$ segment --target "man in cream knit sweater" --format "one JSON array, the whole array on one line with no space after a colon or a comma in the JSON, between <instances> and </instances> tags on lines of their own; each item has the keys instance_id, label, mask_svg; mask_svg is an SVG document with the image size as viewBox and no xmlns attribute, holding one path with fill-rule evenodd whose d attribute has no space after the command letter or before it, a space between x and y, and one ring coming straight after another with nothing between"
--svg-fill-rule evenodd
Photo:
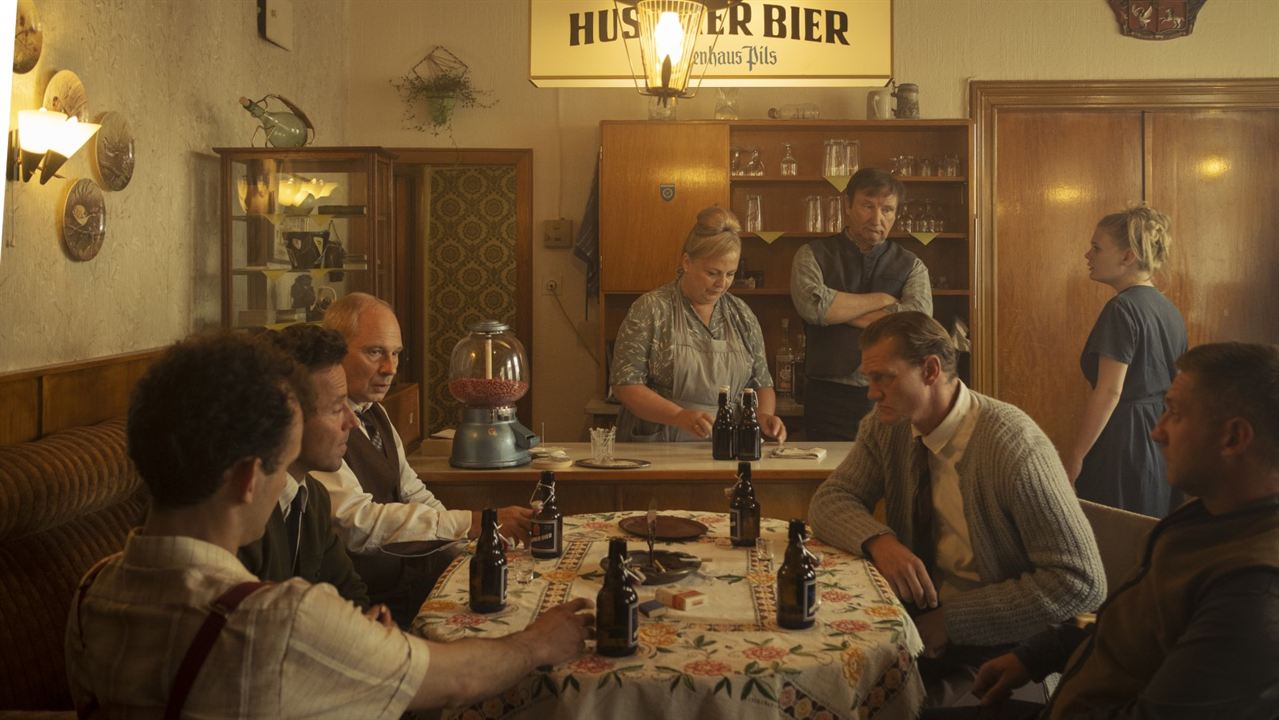
<instances>
[{"instance_id":1,"label":"man in cream knit sweater","mask_svg":"<svg viewBox=\"0 0 1279 720\"><path fill-rule=\"evenodd\" d=\"M902 311L868 325L861 338L862 366L876 410L861 421L855 447L815 494L808 513L816 535L825 542L869 558L911 610L925 645L925 656L940 661L921 664L927 682L929 674L952 676L958 667L969 668L1048 626L1097 607L1105 596L1104 574L1096 543L1051 442L1028 416L1013 406L969 390L956 376L956 349L942 325L923 313ZM885 525L871 515L880 499L885 503Z\"/></svg>"}]
</instances>

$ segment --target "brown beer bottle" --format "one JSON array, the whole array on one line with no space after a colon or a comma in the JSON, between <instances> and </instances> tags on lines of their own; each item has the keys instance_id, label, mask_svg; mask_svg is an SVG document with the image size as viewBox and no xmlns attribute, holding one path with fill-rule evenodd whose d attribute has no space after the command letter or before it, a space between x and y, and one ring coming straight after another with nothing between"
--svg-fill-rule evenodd
<instances>
[{"instance_id":1,"label":"brown beer bottle","mask_svg":"<svg viewBox=\"0 0 1279 720\"><path fill-rule=\"evenodd\" d=\"M490 508L482 512L481 526L477 541L475 553L470 560L469 569L470 608L479 613L489 613L499 611L506 606L507 576L507 562L503 543L498 533L497 510Z\"/></svg>"},{"instance_id":2,"label":"brown beer bottle","mask_svg":"<svg viewBox=\"0 0 1279 720\"><path fill-rule=\"evenodd\" d=\"M729 399L730 386L719 386L718 408L712 431L712 438L713 460L732 460L736 458L736 429L734 421L733 412Z\"/></svg>"},{"instance_id":3,"label":"brown beer bottle","mask_svg":"<svg viewBox=\"0 0 1279 720\"><path fill-rule=\"evenodd\" d=\"M603 585L596 598L596 654L607 656L626 656L634 654L638 647L638 595L630 583L626 570L628 556L625 538L614 538L609 540L608 563Z\"/></svg>"},{"instance_id":4,"label":"brown beer bottle","mask_svg":"<svg viewBox=\"0 0 1279 720\"><path fill-rule=\"evenodd\" d=\"M531 519L531 531L530 550L534 558L545 559L558 558L562 553L562 541L563 517L558 508L556 500L555 475L553 471L546 470L541 473L541 478L535 490L531 504L535 511Z\"/></svg>"},{"instance_id":5,"label":"brown beer bottle","mask_svg":"<svg viewBox=\"0 0 1279 720\"><path fill-rule=\"evenodd\" d=\"M761 428L758 421L757 410L757 397L754 389L748 388L744 391L742 403L742 410L736 429L736 440L737 460L756 461L761 459Z\"/></svg>"},{"instance_id":6,"label":"brown beer bottle","mask_svg":"<svg viewBox=\"0 0 1279 720\"><path fill-rule=\"evenodd\" d=\"M760 531L760 508L751 480L751 466L749 462L738 462L738 480L734 487L730 504L730 534L732 545L744 547L755 547Z\"/></svg>"},{"instance_id":7,"label":"brown beer bottle","mask_svg":"<svg viewBox=\"0 0 1279 720\"><path fill-rule=\"evenodd\" d=\"M806 534L804 521L793 518L789 524L789 541L782 566L778 571L776 593L778 626L788 629L806 629L814 624L817 610L816 583L816 570L812 557L805 548L804 541Z\"/></svg>"}]
</instances>

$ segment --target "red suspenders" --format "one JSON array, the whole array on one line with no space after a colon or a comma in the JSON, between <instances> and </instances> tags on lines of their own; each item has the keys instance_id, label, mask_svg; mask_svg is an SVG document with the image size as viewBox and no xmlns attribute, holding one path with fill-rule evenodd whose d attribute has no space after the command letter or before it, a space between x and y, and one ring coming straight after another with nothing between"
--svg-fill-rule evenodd
<instances>
[{"instance_id":1,"label":"red suspenders","mask_svg":"<svg viewBox=\"0 0 1279 720\"><path fill-rule=\"evenodd\" d=\"M263 582L244 582L232 587L213 602L208 614L192 640L176 674L166 706L164 716L165 720L177 720L180 716L186 700L211 650L227 621L228 616L252 593L273 583ZM119 554L103 559L93 566L85 576L78 588L76 601L77 627L80 633L81 646L84 647L83 628L80 610L82 601L87 590L105 566ZM80 719L92 717L100 707L96 698L90 698L85 705L75 709Z\"/></svg>"}]
</instances>

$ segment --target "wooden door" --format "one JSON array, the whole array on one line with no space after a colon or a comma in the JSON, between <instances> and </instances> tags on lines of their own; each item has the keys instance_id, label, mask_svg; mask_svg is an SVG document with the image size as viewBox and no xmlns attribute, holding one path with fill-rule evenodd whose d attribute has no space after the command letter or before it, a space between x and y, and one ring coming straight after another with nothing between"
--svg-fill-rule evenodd
<instances>
[{"instance_id":1,"label":"wooden door","mask_svg":"<svg viewBox=\"0 0 1279 720\"><path fill-rule=\"evenodd\" d=\"M1073 437L1088 389L1077 362L1089 330L1112 291L1089 279L1084 256L1098 218L1142 199L1142 116L1140 112L1026 112L1001 112L996 137L998 151L995 160L996 194L993 246L996 282L994 367L998 397L1027 411L1061 449Z\"/></svg>"},{"instance_id":2,"label":"wooden door","mask_svg":"<svg viewBox=\"0 0 1279 720\"><path fill-rule=\"evenodd\" d=\"M645 293L673 279L678 263L680 249L700 210L713 205L728 207L728 126L724 123L607 122L602 124L603 153L601 158L600 203L600 230L601 291ZM662 185L673 186L673 198L663 199Z\"/></svg>"}]
</instances>

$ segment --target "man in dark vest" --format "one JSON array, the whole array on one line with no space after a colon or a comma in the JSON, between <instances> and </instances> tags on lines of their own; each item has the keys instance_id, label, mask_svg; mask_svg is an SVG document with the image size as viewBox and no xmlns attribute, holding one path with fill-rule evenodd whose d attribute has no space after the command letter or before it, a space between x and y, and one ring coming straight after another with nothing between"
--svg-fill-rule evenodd
<instances>
[{"instance_id":1,"label":"man in dark vest","mask_svg":"<svg viewBox=\"0 0 1279 720\"><path fill-rule=\"evenodd\" d=\"M323 324L343 335L348 347L344 363L349 402L359 421L350 436L342 465L336 472L314 474L331 494L333 519L351 554L357 571L368 585L370 600L388 605L397 623L407 628L449 558L445 551L409 562L381 551L383 547L396 542L466 539L476 537L480 524L480 511L448 510L426 487L407 462L403 443L380 402L386 397L396 373L403 346L399 323L388 303L366 293L351 293L329 306ZM527 543L532 509L512 506L497 510L502 535Z\"/></svg>"},{"instance_id":2,"label":"man in dark vest","mask_svg":"<svg viewBox=\"0 0 1279 720\"><path fill-rule=\"evenodd\" d=\"M858 340L862 329L885 314L909 309L932 315L931 290L927 268L913 253L887 240L904 197L904 187L896 178L881 170L865 168L853 175L846 188L845 229L841 234L816 239L799 249L793 259L791 275L791 294L794 306L806 325L806 376L804 428L809 440L855 440L859 421L874 406L867 396L867 379L857 370L861 361Z\"/></svg>"},{"instance_id":3,"label":"man in dark vest","mask_svg":"<svg viewBox=\"0 0 1279 720\"><path fill-rule=\"evenodd\" d=\"M1047 709L1010 702L980 717L1229 718L1233 720L1269 720L1279 716L1279 345L1223 343L1194 347L1177 362L1179 371L1166 396L1166 409L1152 433L1167 459L1168 483L1195 498L1155 525L1146 541L1138 569L1102 604L1095 623L1084 630L1071 623L1045 631L981 667L973 689L984 705L999 705L1010 689L1058 670L1065 673Z\"/></svg>"},{"instance_id":4,"label":"man in dark vest","mask_svg":"<svg viewBox=\"0 0 1279 720\"><path fill-rule=\"evenodd\" d=\"M268 520L263 538L240 549L238 555L248 570L265 581L280 582L297 576L313 584L330 583L346 599L365 609L370 605L366 589L332 524L331 503L327 490L309 474L313 471L336 471L341 465L349 434L357 421L348 404L345 375L341 364L346 354L346 345L339 333L313 325L298 324L263 338L285 352L305 369L311 383L312 397L302 407L304 419L302 442L298 458L289 466L283 493ZM382 605L373 609L373 616L389 621L390 615Z\"/></svg>"}]
</instances>

